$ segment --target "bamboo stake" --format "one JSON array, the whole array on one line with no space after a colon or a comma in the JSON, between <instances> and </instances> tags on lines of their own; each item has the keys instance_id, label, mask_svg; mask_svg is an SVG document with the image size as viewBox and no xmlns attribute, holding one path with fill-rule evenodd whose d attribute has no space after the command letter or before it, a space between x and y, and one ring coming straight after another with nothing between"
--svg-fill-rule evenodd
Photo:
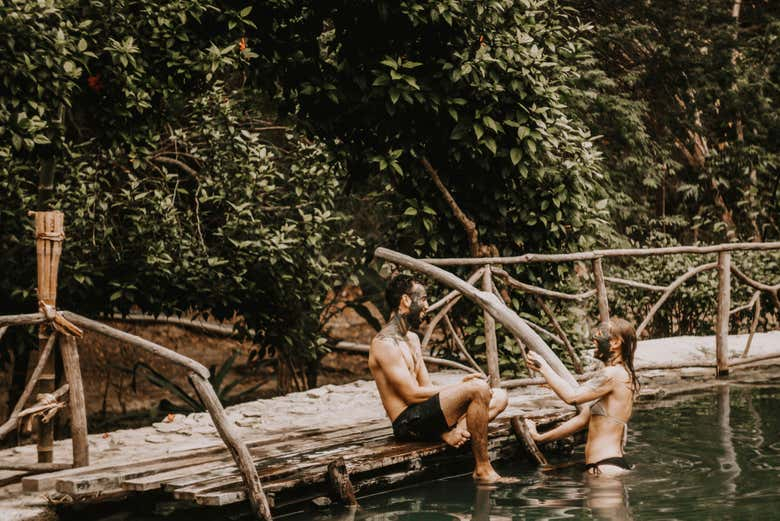
<instances>
[{"instance_id":1,"label":"bamboo stake","mask_svg":"<svg viewBox=\"0 0 780 521\"><path fill-rule=\"evenodd\" d=\"M547 304L538 296L536 298L537 303L548 317L553 327L558 335L563 341L566 349L573 363L576 373L582 374L583 370L581 362L565 333Z\"/></svg>"},{"instance_id":2,"label":"bamboo stake","mask_svg":"<svg viewBox=\"0 0 780 521\"><path fill-rule=\"evenodd\" d=\"M456 276L442 269L422 261L385 248L376 248L375 256L417 271L453 289L457 289L465 296L487 311L513 334L522 340L532 350L538 353L550 364L554 371L571 384L576 385L576 381L566 367L555 354L527 323L490 292L480 291Z\"/></svg>"},{"instance_id":3,"label":"bamboo stake","mask_svg":"<svg viewBox=\"0 0 780 521\"><path fill-rule=\"evenodd\" d=\"M449 316L445 316L444 319L449 332L459 350L474 369L484 376L486 376L484 372L479 365L470 354L466 348L463 342L458 335L453 326Z\"/></svg>"},{"instance_id":4,"label":"bamboo stake","mask_svg":"<svg viewBox=\"0 0 780 521\"><path fill-rule=\"evenodd\" d=\"M761 311L761 302L759 297L755 303L755 308L751 324L750 333L744 350L742 354L742 358L746 358L748 354L754 335L756 331Z\"/></svg>"},{"instance_id":5,"label":"bamboo stake","mask_svg":"<svg viewBox=\"0 0 780 521\"><path fill-rule=\"evenodd\" d=\"M259 519L271 521L272 517L268 501L263 491L256 468L246 445L230 422L214 390L208 380L197 373L193 372L189 375L191 381L211 416L215 427L230 451L241 474L253 514Z\"/></svg>"},{"instance_id":6,"label":"bamboo stake","mask_svg":"<svg viewBox=\"0 0 780 521\"><path fill-rule=\"evenodd\" d=\"M38 277L37 293L39 302L55 307L57 294L57 276L64 235L64 213L57 211L38 211L33 213L35 220L37 267ZM38 433L37 450L39 463L51 463L53 459L54 423L38 421ZM38 392L42 394L54 392L56 378L54 361L54 357L48 357L38 379ZM49 324L41 324L38 333L40 347L45 345L52 334Z\"/></svg>"},{"instance_id":7,"label":"bamboo stake","mask_svg":"<svg viewBox=\"0 0 780 521\"><path fill-rule=\"evenodd\" d=\"M752 243L731 243L708 246L682 246L676 247L598 250L565 254L547 254L529 253L521 256L501 257L420 259L421 262L436 266L459 266L491 264L513 264L537 262L562 262L592 260L598 258L631 256L638 257L678 254L702 254L717 253L723 251L757 251L780 249L780 242L774 242Z\"/></svg>"},{"instance_id":8,"label":"bamboo stake","mask_svg":"<svg viewBox=\"0 0 780 521\"><path fill-rule=\"evenodd\" d=\"M598 297L598 305L600 321L602 323L609 323L609 309L606 290L606 285L604 279L602 263L602 259L600 257L593 259L592 264L594 279Z\"/></svg>"},{"instance_id":9,"label":"bamboo stake","mask_svg":"<svg viewBox=\"0 0 780 521\"><path fill-rule=\"evenodd\" d=\"M0 428L0 439L3 439L7 434L15 429L18 422L19 413L24 407L29 399L48 360L58 335L56 333L51 335L39 355L37 363L24 389L9 418Z\"/></svg>"},{"instance_id":10,"label":"bamboo stake","mask_svg":"<svg viewBox=\"0 0 780 521\"><path fill-rule=\"evenodd\" d=\"M651 309L648 314L636 330L636 335L638 339L641 334L652 319L654 315L667 299L668 299L672 292L685 282L685 281L703 271L718 267L718 263L708 263L710 264L701 265L695 268L690 269L684 274L679 277L668 286L665 292Z\"/></svg>"},{"instance_id":11,"label":"bamboo stake","mask_svg":"<svg viewBox=\"0 0 780 521\"><path fill-rule=\"evenodd\" d=\"M719 252L717 265L719 278L717 302L716 331L716 349L717 367L716 372L717 376L727 376L729 371L728 360L728 342L729 320L730 296L731 254L727 251Z\"/></svg>"},{"instance_id":12,"label":"bamboo stake","mask_svg":"<svg viewBox=\"0 0 780 521\"><path fill-rule=\"evenodd\" d=\"M488 382L491 387L497 387L500 382L500 372L496 333L496 327L495 320L489 312L483 310L484 329L488 374ZM493 288L491 278L491 271L488 265L483 272L482 285L483 292L492 293Z\"/></svg>"},{"instance_id":13,"label":"bamboo stake","mask_svg":"<svg viewBox=\"0 0 780 521\"><path fill-rule=\"evenodd\" d=\"M88 428L86 414L86 406L76 339L71 336L62 336L60 343L60 350L66 379L70 387L69 393L73 458L73 467L89 466Z\"/></svg>"}]
</instances>

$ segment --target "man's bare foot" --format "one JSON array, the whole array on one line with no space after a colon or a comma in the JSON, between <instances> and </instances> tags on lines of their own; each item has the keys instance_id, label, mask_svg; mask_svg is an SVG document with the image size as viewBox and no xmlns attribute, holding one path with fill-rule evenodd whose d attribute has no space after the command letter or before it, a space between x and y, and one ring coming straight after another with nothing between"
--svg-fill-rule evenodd
<instances>
[{"instance_id":1,"label":"man's bare foot","mask_svg":"<svg viewBox=\"0 0 780 521\"><path fill-rule=\"evenodd\" d=\"M529 419L524 419L525 424L531 436L534 441L540 441L541 437L537 430L535 422Z\"/></svg>"},{"instance_id":2,"label":"man's bare foot","mask_svg":"<svg viewBox=\"0 0 780 521\"><path fill-rule=\"evenodd\" d=\"M450 446L457 448L461 446L472 436L464 424L459 423L452 429L442 434L441 439Z\"/></svg>"},{"instance_id":3,"label":"man's bare foot","mask_svg":"<svg viewBox=\"0 0 780 521\"><path fill-rule=\"evenodd\" d=\"M477 467L474 471L473 475L473 479L479 483L494 483L499 482L502 478L489 464L485 468L481 468Z\"/></svg>"}]
</instances>

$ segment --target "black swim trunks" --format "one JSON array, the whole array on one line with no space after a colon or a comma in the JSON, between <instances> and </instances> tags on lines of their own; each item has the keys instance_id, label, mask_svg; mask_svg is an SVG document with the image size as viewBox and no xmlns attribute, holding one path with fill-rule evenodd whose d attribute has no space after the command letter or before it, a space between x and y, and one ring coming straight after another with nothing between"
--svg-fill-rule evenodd
<instances>
[{"instance_id":1,"label":"black swim trunks","mask_svg":"<svg viewBox=\"0 0 780 521\"><path fill-rule=\"evenodd\" d=\"M600 473L599 470L599 465L611 465L616 466L622 468L626 470L630 470L634 467L629 464L625 458L621 456L622 457L612 457L604 459L594 463L590 463L585 465L585 471L589 471L591 469L596 469L596 474Z\"/></svg>"},{"instance_id":2,"label":"black swim trunks","mask_svg":"<svg viewBox=\"0 0 780 521\"><path fill-rule=\"evenodd\" d=\"M441 435L450 429L440 405L439 395L436 394L424 402L408 406L393 422L393 431L396 438L401 441L439 441Z\"/></svg>"}]
</instances>

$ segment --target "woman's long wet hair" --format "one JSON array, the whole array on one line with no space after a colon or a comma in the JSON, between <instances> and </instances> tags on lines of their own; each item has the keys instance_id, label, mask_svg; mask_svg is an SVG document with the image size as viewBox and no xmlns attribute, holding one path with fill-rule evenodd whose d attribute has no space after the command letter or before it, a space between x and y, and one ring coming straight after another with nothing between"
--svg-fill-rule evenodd
<instances>
[{"instance_id":1,"label":"woman's long wet hair","mask_svg":"<svg viewBox=\"0 0 780 521\"><path fill-rule=\"evenodd\" d=\"M636 332L634 326L626 320L618 317L613 317L609 319L610 329L610 336L620 338L621 342L621 354L623 362L628 371L632 381L632 387L635 395L639 393L640 387L639 381L634 368L634 356L637 344Z\"/></svg>"}]
</instances>

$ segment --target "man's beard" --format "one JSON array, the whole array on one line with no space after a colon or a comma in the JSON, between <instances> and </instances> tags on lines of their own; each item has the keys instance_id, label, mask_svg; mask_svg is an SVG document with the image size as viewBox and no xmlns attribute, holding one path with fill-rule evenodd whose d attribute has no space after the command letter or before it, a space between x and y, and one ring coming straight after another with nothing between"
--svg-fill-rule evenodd
<instances>
[{"instance_id":1,"label":"man's beard","mask_svg":"<svg viewBox=\"0 0 780 521\"><path fill-rule=\"evenodd\" d=\"M418 329L422 323L424 317L422 312L424 308L417 306L413 303L410 307L408 312L404 314L404 318L408 325L410 329Z\"/></svg>"}]
</instances>

